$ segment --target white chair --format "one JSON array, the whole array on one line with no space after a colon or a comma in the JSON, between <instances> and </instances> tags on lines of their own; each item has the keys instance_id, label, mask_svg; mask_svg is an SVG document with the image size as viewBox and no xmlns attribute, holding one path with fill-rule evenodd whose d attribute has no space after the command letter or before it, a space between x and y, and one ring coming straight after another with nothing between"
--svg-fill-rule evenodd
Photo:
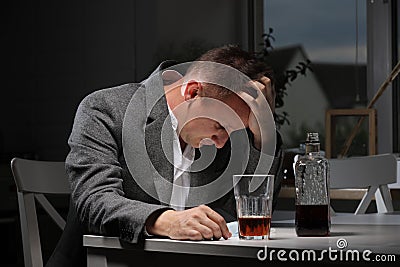
<instances>
[{"instance_id":1,"label":"white chair","mask_svg":"<svg viewBox=\"0 0 400 267\"><path fill-rule=\"evenodd\" d=\"M330 187L333 189L345 189L368 188L357 208L354 214L364 214L375 195L378 213L393 212L393 204L388 184L395 183L397 179L397 161L394 154L379 154L377 155L363 156L340 159L329 159L330 167Z\"/></svg>"},{"instance_id":2,"label":"white chair","mask_svg":"<svg viewBox=\"0 0 400 267\"><path fill-rule=\"evenodd\" d=\"M62 230L65 226L65 221L43 194L70 194L70 190L68 181L64 166L64 162L58 162L40 161L15 158L11 162L11 167L14 178L16 184L20 217L24 257L24 262L26 267L43 267L43 260L40 239L37 216L36 211L35 198L44 209Z\"/></svg>"}]
</instances>

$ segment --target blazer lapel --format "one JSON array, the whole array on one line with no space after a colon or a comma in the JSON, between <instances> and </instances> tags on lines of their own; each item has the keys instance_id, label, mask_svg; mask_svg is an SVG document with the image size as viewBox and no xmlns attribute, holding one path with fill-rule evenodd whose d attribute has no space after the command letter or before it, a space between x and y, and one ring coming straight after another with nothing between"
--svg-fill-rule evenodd
<instances>
[{"instance_id":1,"label":"blazer lapel","mask_svg":"<svg viewBox=\"0 0 400 267\"><path fill-rule=\"evenodd\" d=\"M169 204L172 190L173 171L173 167L168 160L173 158L173 150L172 145L173 135L173 131L164 92L162 79L160 71L174 62L163 62L153 73L149 78L143 81L132 97L124 115L122 133L124 157L126 161L129 171L136 182L147 194L165 204Z\"/></svg>"},{"instance_id":2,"label":"blazer lapel","mask_svg":"<svg viewBox=\"0 0 400 267\"><path fill-rule=\"evenodd\" d=\"M146 114L148 114L145 129L145 138L146 150L153 166L156 171L153 176L155 188L159 198L162 203L169 204L172 191L173 175L174 171L173 166L173 148L172 144L173 136L173 131L163 87L160 68L155 72L145 81L144 85L146 89Z\"/></svg>"}]
</instances>

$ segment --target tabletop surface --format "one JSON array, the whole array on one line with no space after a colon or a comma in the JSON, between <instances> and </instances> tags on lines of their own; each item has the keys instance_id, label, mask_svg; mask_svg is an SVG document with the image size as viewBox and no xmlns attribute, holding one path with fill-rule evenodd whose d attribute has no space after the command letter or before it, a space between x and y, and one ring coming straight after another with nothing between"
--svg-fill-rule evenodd
<instances>
[{"instance_id":1,"label":"tabletop surface","mask_svg":"<svg viewBox=\"0 0 400 267\"><path fill-rule=\"evenodd\" d=\"M293 213L289 212L284 212L274 216L277 218L273 222L271 230L271 238L268 240L241 240L237 237L232 237L227 240L195 241L185 241L173 240L166 238L149 238L144 241L144 250L152 251L211 255L252 258L256 258L259 254L261 250L282 249L304 249L320 251L325 250L356 250L361 253L366 250L368 250L375 254L391 254L400 255L400 214L377 214L355 215L352 214L332 216L331 236L327 237L297 237L294 228ZM135 245L122 243L116 237L108 237L84 235L84 245L87 247L101 247L123 249L135 248Z\"/></svg>"}]
</instances>

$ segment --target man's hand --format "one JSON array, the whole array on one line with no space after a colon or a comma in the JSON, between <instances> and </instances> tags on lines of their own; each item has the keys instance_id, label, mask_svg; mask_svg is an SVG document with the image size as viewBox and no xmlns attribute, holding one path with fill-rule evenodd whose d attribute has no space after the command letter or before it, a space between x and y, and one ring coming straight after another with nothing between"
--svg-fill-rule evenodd
<instances>
[{"instance_id":1,"label":"man's hand","mask_svg":"<svg viewBox=\"0 0 400 267\"><path fill-rule=\"evenodd\" d=\"M222 238L227 239L232 235L229 231L223 217L209 207L201 204L200 206L186 210L180 211L168 210L162 213L156 220L153 225L149 225L146 229L149 234L167 236L173 239L188 240L218 239Z\"/></svg>"},{"instance_id":2,"label":"man's hand","mask_svg":"<svg viewBox=\"0 0 400 267\"><path fill-rule=\"evenodd\" d=\"M275 111L275 101L276 93L274 88L272 85L271 81L268 77L264 76L262 76L259 80L255 82L259 90L262 92L266 99L269 104L272 113L276 112Z\"/></svg>"},{"instance_id":3,"label":"man's hand","mask_svg":"<svg viewBox=\"0 0 400 267\"><path fill-rule=\"evenodd\" d=\"M254 146L259 150L261 146L261 132L257 121L254 112L266 112L262 107L266 105L262 105L266 98L272 113L274 113L275 109L275 96L276 94L274 89L271 84L271 80L263 75L259 80L251 81L251 86L257 90L259 90L257 96L255 97L247 93L243 92L239 93L243 100L250 106L251 110L249 117L249 130L253 133L254 139Z\"/></svg>"}]
</instances>

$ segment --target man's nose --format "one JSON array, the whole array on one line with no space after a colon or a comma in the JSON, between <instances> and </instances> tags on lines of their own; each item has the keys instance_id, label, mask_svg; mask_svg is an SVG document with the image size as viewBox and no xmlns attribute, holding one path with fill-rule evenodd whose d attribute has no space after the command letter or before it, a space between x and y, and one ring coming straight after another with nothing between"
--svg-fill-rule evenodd
<instances>
[{"instance_id":1,"label":"man's nose","mask_svg":"<svg viewBox=\"0 0 400 267\"><path fill-rule=\"evenodd\" d=\"M229 136L226 130L222 129L221 129L215 134L214 134L211 138L215 144L216 147L218 148L222 148L228 140Z\"/></svg>"}]
</instances>

